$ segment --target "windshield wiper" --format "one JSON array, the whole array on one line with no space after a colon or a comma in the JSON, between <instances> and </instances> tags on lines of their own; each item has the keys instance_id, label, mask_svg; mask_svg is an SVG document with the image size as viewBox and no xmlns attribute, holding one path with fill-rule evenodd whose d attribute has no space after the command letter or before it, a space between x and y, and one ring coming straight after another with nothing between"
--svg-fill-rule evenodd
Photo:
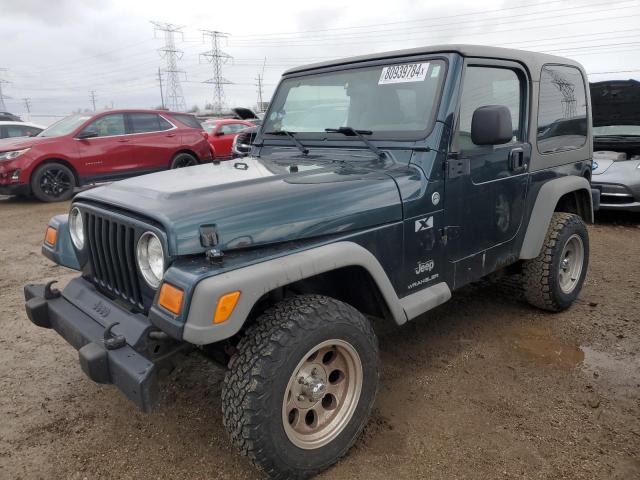
<instances>
[{"instance_id":1,"label":"windshield wiper","mask_svg":"<svg viewBox=\"0 0 640 480\"><path fill-rule=\"evenodd\" d=\"M369 130L357 130L352 127L347 126L343 126L338 128L325 128L325 131L331 133L341 133L347 136L356 136L373 152L377 155L379 159L384 159L386 155L384 152L370 142L364 135L371 135L373 132Z\"/></svg>"},{"instance_id":2,"label":"windshield wiper","mask_svg":"<svg viewBox=\"0 0 640 480\"><path fill-rule=\"evenodd\" d=\"M307 155L309 153L309 149L304 146L294 135L295 132L291 132L286 130L278 130L270 132L265 132L266 135L285 135L289 137L297 148L300 150L303 155Z\"/></svg>"}]
</instances>

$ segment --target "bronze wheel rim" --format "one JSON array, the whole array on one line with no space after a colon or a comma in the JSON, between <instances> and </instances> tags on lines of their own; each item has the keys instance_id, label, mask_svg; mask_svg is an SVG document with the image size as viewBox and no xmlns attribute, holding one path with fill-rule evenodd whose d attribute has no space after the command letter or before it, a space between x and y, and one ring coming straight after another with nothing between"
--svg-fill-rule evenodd
<instances>
[{"instance_id":1,"label":"bronze wheel rim","mask_svg":"<svg viewBox=\"0 0 640 480\"><path fill-rule=\"evenodd\" d=\"M284 429L290 441L295 445L304 449L315 449L326 445L335 439L344 429L351 419L358 404L362 388L363 375L360 357L352 345L345 341L334 339L325 341L311 349L298 364L289 380L283 399L282 418Z\"/></svg>"},{"instance_id":2,"label":"bronze wheel rim","mask_svg":"<svg viewBox=\"0 0 640 480\"><path fill-rule=\"evenodd\" d=\"M576 287L580 279L582 272L584 260L584 247L583 242L579 235L574 234L566 242L560 258L560 265L558 277L561 290L566 294L570 294Z\"/></svg>"}]
</instances>

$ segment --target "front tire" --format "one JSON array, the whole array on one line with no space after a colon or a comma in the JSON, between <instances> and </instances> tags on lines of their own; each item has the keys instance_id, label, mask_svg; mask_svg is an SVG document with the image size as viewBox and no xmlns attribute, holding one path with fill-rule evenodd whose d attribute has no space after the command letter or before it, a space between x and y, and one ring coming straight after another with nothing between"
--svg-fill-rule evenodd
<instances>
[{"instance_id":1,"label":"front tire","mask_svg":"<svg viewBox=\"0 0 640 480\"><path fill-rule=\"evenodd\" d=\"M537 258L524 262L523 269L524 289L525 297L530 304L542 309L555 312L562 311L570 307L580 293L587 271L589 259L589 242L588 233L585 225L579 215L557 212L553 214L541 252Z\"/></svg>"},{"instance_id":2,"label":"front tire","mask_svg":"<svg viewBox=\"0 0 640 480\"><path fill-rule=\"evenodd\" d=\"M353 307L332 298L316 295L303 295L284 300L260 316L240 341L225 378L222 399L224 424L233 441L254 464L273 478L307 478L329 467L347 452L363 429L372 407L378 384L378 352L377 339L369 321Z\"/></svg>"},{"instance_id":3,"label":"front tire","mask_svg":"<svg viewBox=\"0 0 640 480\"><path fill-rule=\"evenodd\" d=\"M197 158L190 154L185 152L183 152L175 155L170 165L170 169L183 168L199 164Z\"/></svg>"},{"instance_id":4,"label":"front tire","mask_svg":"<svg viewBox=\"0 0 640 480\"><path fill-rule=\"evenodd\" d=\"M43 164L36 169L31 178L31 190L34 196L39 200L45 202L55 202L64 201L70 199L73 195L76 184L75 176L71 169L63 164L55 162Z\"/></svg>"}]
</instances>

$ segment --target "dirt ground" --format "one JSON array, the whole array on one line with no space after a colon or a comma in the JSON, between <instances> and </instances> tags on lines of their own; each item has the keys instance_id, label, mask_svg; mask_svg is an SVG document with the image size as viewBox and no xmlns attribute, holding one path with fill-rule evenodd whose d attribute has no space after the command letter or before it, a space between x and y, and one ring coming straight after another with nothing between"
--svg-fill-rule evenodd
<instances>
[{"instance_id":1,"label":"dirt ground","mask_svg":"<svg viewBox=\"0 0 640 480\"><path fill-rule=\"evenodd\" d=\"M361 440L339 464L320 476L324 479L503 478L640 479L640 216L618 215L604 217L590 229L592 258L586 285L576 306L555 316L530 308L502 284L474 286L457 293L449 303L431 313L381 337L382 365L381 386L373 415ZM164 382L160 408L152 414L142 414L113 387L94 384L80 371L76 352L55 333L31 325L23 310L22 285L56 278L64 285L75 273L54 265L39 254L45 223L51 215L67 212L68 204L45 205L30 201L0 198L0 479L192 478L249 479L258 475L231 447L222 425L220 400L221 370L194 354Z\"/></svg>"}]
</instances>

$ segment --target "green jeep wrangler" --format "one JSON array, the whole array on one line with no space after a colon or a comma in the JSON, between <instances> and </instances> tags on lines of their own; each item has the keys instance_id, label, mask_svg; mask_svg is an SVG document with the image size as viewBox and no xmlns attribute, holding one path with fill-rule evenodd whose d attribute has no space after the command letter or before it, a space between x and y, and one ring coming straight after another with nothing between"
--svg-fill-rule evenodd
<instances>
[{"instance_id":1,"label":"green jeep wrangler","mask_svg":"<svg viewBox=\"0 0 640 480\"><path fill-rule=\"evenodd\" d=\"M332 465L352 446L365 426L378 388L379 356L372 320L381 318L401 326L449 300L453 291L495 272L522 277L525 298L536 307L555 312L569 308L580 292L588 267L589 243L585 222L592 222L597 195L591 189L592 140L588 89L584 69L574 61L544 54L480 46L449 45L383 53L292 68L283 75L249 157L142 176L77 194L69 213L50 219L42 252L54 262L81 272L61 291L49 284L25 286L26 311L33 324L53 329L78 350L81 369L95 382L114 384L144 411L152 408L158 397L157 371L187 348L198 348L227 367L222 396L223 422L232 440L253 463L273 478L306 478Z\"/></svg>"}]
</instances>

